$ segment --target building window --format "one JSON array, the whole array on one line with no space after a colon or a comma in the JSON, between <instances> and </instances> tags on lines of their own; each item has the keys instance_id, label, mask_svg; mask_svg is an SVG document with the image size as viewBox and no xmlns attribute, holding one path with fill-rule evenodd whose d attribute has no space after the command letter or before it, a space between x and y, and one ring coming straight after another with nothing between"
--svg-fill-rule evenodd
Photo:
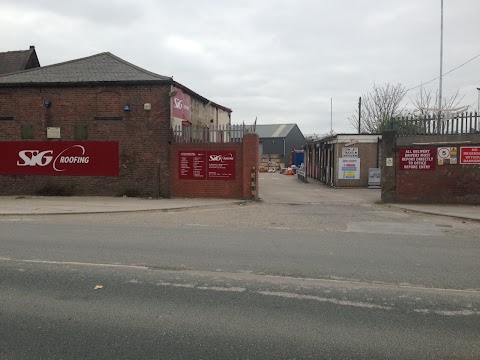
<instances>
[{"instance_id":1,"label":"building window","mask_svg":"<svg viewBox=\"0 0 480 360\"><path fill-rule=\"evenodd\" d=\"M21 125L21 135L22 139L33 139L34 137L34 130L33 125Z\"/></svg>"},{"instance_id":2,"label":"building window","mask_svg":"<svg viewBox=\"0 0 480 360\"><path fill-rule=\"evenodd\" d=\"M83 125L77 124L76 126L75 124L74 135L74 139L77 140L87 140L88 138L88 132L87 125Z\"/></svg>"}]
</instances>

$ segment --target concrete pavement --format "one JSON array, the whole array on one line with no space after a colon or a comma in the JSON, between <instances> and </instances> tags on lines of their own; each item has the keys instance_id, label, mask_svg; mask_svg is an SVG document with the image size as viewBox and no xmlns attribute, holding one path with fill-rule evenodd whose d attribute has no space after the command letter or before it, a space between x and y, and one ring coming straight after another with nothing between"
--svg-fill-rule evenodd
<instances>
[{"instance_id":1,"label":"concrete pavement","mask_svg":"<svg viewBox=\"0 0 480 360\"><path fill-rule=\"evenodd\" d=\"M94 197L90 196L80 197L65 197L21 196L0 196L0 215L41 215L64 214L89 213L110 213L121 212L144 211L172 210L190 208L230 204L240 201L231 199L185 199L181 198L169 199L152 199L113 197Z\"/></svg>"},{"instance_id":2,"label":"concrete pavement","mask_svg":"<svg viewBox=\"0 0 480 360\"><path fill-rule=\"evenodd\" d=\"M0 196L0 215L40 215L90 213L111 213L120 212L173 210L200 207L226 205L236 203L242 200L228 199L186 199L182 198L164 199L151 199L112 197L54 197L32 196ZM288 176L277 173L261 173L260 178L260 197L266 202L282 203L296 201L320 204L336 204L340 205L357 204L372 205L381 201L379 189L352 188L346 189L335 189L311 179L307 184L292 176ZM459 218L480 221L480 206L476 205L422 204L384 204L384 206L403 209L407 211L412 211ZM270 188L278 188L277 194Z\"/></svg>"}]
</instances>

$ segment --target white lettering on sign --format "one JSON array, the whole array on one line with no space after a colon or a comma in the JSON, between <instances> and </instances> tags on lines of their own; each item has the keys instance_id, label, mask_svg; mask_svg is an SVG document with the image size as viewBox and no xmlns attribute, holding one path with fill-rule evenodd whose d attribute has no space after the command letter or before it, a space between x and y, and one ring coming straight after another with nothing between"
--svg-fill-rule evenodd
<instances>
[{"instance_id":1,"label":"white lettering on sign","mask_svg":"<svg viewBox=\"0 0 480 360\"><path fill-rule=\"evenodd\" d=\"M180 110L184 109L188 111L189 110L189 106L184 104L182 99L174 98L174 106L176 109L180 109Z\"/></svg>"},{"instance_id":2,"label":"white lettering on sign","mask_svg":"<svg viewBox=\"0 0 480 360\"><path fill-rule=\"evenodd\" d=\"M67 170L65 169L59 169L57 163L62 164L88 164L90 159L88 156L83 156L85 153L85 148L80 145L75 145L62 151L53 159L53 150L48 150L40 152L39 150L23 150L19 152L19 157L24 162L17 161L17 166L41 166L43 167L49 165L53 160L53 167L55 171L60 172ZM63 156L61 155L73 148L80 148L82 151L82 156Z\"/></svg>"},{"instance_id":3,"label":"white lettering on sign","mask_svg":"<svg viewBox=\"0 0 480 360\"><path fill-rule=\"evenodd\" d=\"M227 154L229 155L211 155L209 156L209 160L213 162L234 161L234 158L232 154Z\"/></svg>"},{"instance_id":4,"label":"white lettering on sign","mask_svg":"<svg viewBox=\"0 0 480 360\"><path fill-rule=\"evenodd\" d=\"M24 150L19 152L19 157L23 160L23 164L17 161L17 166L47 166L52 161L53 157L48 155L52 155L54 151L50 150L41 152L38 150Z\"/></svg>"}]
</instances>

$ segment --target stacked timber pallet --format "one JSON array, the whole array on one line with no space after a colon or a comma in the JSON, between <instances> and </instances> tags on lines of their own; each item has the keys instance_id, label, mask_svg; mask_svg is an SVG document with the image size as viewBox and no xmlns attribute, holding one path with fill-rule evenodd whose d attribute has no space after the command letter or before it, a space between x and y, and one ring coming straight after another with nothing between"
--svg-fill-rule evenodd
<instances>
[{"instance_id":1,"label":"stacked timber pallet","mask_svg":"<svg viewBox=\"0 0 480 360\"><path fill-rule=\"evenodd\" d=\"M283 155L277 154L263 154L262 157L261 163L259 169L260 172L275 172L280 170L284 168L285 166L284 162Z\"/></svg>"}]
</instances>

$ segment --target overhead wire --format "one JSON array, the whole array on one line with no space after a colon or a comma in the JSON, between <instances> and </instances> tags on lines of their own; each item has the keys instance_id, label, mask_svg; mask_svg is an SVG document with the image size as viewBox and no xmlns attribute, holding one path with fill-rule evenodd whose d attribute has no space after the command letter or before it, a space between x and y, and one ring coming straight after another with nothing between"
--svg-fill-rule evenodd
<instances>
[{"instance_id":1,"label":"overhead wire","mask_svg":"<svg viewBox=\"0 0 480 360\"><path fill-rule=\"evenodd\" d=\"M456 70L460 68L479 57L480 57L480 54L478 54L464 63L449 71L443 74L442 73L442 77L451 73ZM441 77L439 76L435 78L419 85L408 89L407 88L406 92L419 88L423 86L439 79Z\"/></svg>"}]
</instances>

